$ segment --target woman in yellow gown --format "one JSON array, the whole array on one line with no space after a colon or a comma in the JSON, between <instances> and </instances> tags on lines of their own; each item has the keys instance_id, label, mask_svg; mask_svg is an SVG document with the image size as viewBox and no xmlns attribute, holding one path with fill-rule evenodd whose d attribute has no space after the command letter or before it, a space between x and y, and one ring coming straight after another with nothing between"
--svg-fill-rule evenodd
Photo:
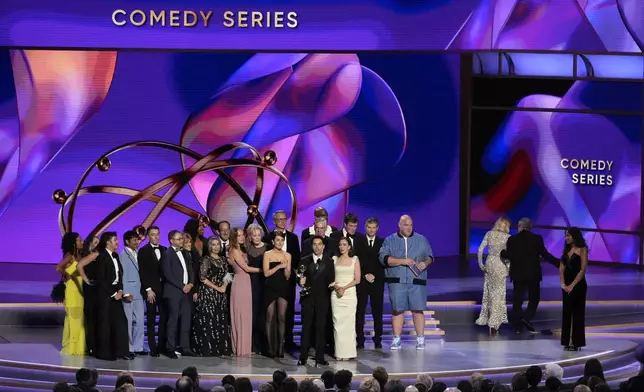
<instances>
[{"instance_id":1,"label":"woman in yellow gown","mask_svg":"<svg viewBox=\"0 0 644 392\"><path fill-rule=\"evenodd\" d=\"M55 269L65 277L65 292L64 305L66 313L62 339L62 347L61 354L66 355L86 355L86 343L84 321L84 300L82 290L82 284L83 280L78 271L78 258L83 246L83 241L80 235L72 232L64 235L62 241L63 258Z\"/></svg>"}]
</instances>

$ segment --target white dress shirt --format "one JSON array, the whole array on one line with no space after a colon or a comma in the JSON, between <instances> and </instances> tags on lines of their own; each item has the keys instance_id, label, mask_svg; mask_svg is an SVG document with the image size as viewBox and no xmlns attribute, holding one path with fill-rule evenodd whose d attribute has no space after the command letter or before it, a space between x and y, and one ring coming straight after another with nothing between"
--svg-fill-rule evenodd
<instances>
[{"instance_id":1,"label":"white dress shirt","mask_svg":"<svg viewBox=\"0 0 644 392\"><path fill-rule=\"evenodd\" d=\"M183 269L183 285L187 285L189 280L188 273L184 257L183 256L181 249L177 250L177 248L173 248L175 251L180 261L181 265Z\"/></svg>"},{"instance_id":2,"label":"white dress shirt","mask_svg":"<svg viewBox=\"0 0 644 392\"><path fill-rule=\"evenodd\" d=\"M114 256L114 254L113 252L108 250L108 254L109 254L112 260L115 271L115 279L112 283L112 285L117 285L119 282L119 275L120 271L119 267L118 262Z\"/></svg>"},{"instance_id":3,"label":"white dress shirt","mask_svg":"<svg viewBox=\"0 0 644 392\"><path fill-rule=\"evenodd\" d=\"M367 243L369 247L373 247L375 243L375 237L372 237L366 236L367 238Z\"/></svg>"},{"instance_id":4,"label":"white dress shirt","mask_svg":"<svg viewBox=\"0 0 644 392\"><path fill-rule=\"evenodd\" d=\"M161 254L158 244L157 246L151 245L154 251L155 256L156 256L158 262L161 258Z\"/></svg>"},{"instance_id":5,"label":"white dress shirt","mask_svg":"<svg viewBox=\"0 0 644 392\"><path fill-rule=\"evenodd\" d=\"M344 237L348 238L350 243L351 247L354 247L354 241L352 237L349 237L349 235L347 231L343 227L342 232L343 237Z\"/></svg>"},{"instance_id":6,"label":"white dress shirt","mask_svg":"<svg viewBox=\"0 0 644 392\"><path fill-rule=\"evenodd\" d=\"M228 250L229 240L226 241L222 240L221 241L224 255L228 256Z\"/></svg>"},{"instance_id":7,"label":"white dress shirt","mask_svg":"<svg viewBox=\"0 0 644 392\"><path fill-rule=\"evenodd\" d=\"M137 253L136 251L129 248L129 247L125 247L126 250L136 263L138 267L138 260Z\"/></svg>"}]
</instances>

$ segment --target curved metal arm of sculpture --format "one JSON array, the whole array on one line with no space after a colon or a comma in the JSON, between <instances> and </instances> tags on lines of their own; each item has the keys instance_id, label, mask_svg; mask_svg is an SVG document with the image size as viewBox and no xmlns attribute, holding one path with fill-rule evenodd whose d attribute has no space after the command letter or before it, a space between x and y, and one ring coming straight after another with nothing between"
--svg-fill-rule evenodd
<instances>
[{"instance_id":1,"label":"curved metal arm of sculpture","mask_svg":"<svg viewBox=\"0 0 644 392\"><path fill-rule=\"evenodd\" d=\"M115 209L93 229L90 235L95 235L101 232L129 210L144 200L151 200L153 197L162 200L156 193L176 181L178 177L186 176L184 172L180 172L159 181L138 192L128 200L120 205ZM193 174L196 175L203 172L214 170L221 170L236 167L257 167L258 162L254 160L241 158L214 162L207 164L198 171ZM294 190L282 172L272 167L266 167L265 169L277 175L287 184L292 200L292 212L294 217L297 212L297 205ZM261 226L266 229L266 225L260 213L252 217L248 216L251 223L253 218L256 218ZM76 199L79 192L69 197ZM71 199L70 205L76 201ZM171 201L166 200L166 205ZM153 219L156 220L158 216Z\"/></svg>"},{"instance_id":2,"label":"curved metal arm of sculpture","mask_svg":"<svg viewBox=\"0 0 644 392\"><path fill-rule=\"evenodd\" d=\"M115 153L134 147L156 147L173 151L189 156L196 160L201 160L203 156L185 147L166 142L152 141L138 141L140 142L129 143L118 146L109 151L98 159L88 167L79 180L77 185L72 193L69 197L72 198L68 211L67 224L61 219L61 214L59 214L59 226L62 222L66 229L65 231L71 231L76 202L77 197L72 196L78 194L84 182L94 168L102 164L108 167L102 171L109 169L110 164L109 156ZM258 167L256 191L252 201L245 191L226 173L220 170L216 172L228 185L232 187L247 204L250 202L258 206L263 185L263 167ZM217 149L224 149L223 153L239 148L248 148L252 153L256 159L260 160L260 154L255 148L245 143L238 142L220 147Z\"/></svg>"},{"instance_id":3,"label":"curved metal arm of sculpture","mask_svg":"<svg viewBox=\"0 0 644 392\"><path fill-rule=\"evenodd\" d=\"M178 173L170 188L162 197L160 202L155 205L152 210L144 220L143 226L148 227L151 223L155 221L164 209L168 202L174 199L179 192L187 185L192 178L202 171L204 167L223 154L241 148L249 148L255 157L255 164L261 166L261 162L259 152L251 146L245 143L239 142L228 144L216 148L209 153L199 159L189 167ZM261 170L262 184L263 184L263 170L258 168L258 178ZM260 193L261 196L261 188Z\"/></svg>"},{"instance_id":4,"label":"curved metal arm of sculpture","mask_svg":"<svg viewBox=\"0 0 644 392\"><path fill-rule=\"evenodd\" d=\"M123 187L99 185L94 185L80 189L76 197L78 197L90 194L112 194L133 197L140 192L139 190ZM166 207L196 219L203 215L199 212L174 201L171 201ZM63 216L64 206L71 202L72 196L71 194L59 211L59 227L62 233L66 233L66 228L64 224L64 218ZM154 202L159 202L162 198L155 194L150 197L147 201Z\"/></svg>"},{"instance_id":5,"label":"curved metal arm of sculpture","mask_svg":"<svg viewBox=\"0 0 644 392\"><path fill-rule=\"evenodd\" d=\"M247 221L247 225L251 223L255 217L263 228L267 228L262 216L257 213L251 215L252 207L256 208L259 203L263 186L263 172L266 165L272 165L266 160L275 162L276 158L275 154L269 151L262 162L258 150L245 143L238 142L220 147L209 154L211 160L224 153L239 148L249 148L257 161L247 160L253 163L243 165L257 168L257 182L255 194L252 201L241 186L217 165L210 164L206 170L198 170L194 175L207 170L214 170L242 199L249 206L249 217ZM108 156L116 152L133 147L158 147L175 151L189 156L204 163L206 157L186 148L169 143L152 141L142 141L119 146L111 150L92 164L82 176L75 190L69 197L65 196L65 200L59 212L59 225L63 233L70 230L76 201L83 183L93 168L99 166L99 170L106 171L111 164ZM286 181L292 200L292 214L296 217L297 209L295 195L293 190L283 174L275 169L268 169ZM177 177L174 175L159 182L145 189L154 188L159 190L171 183L166 180ZM64 221L64 207L69 203L68 224ZM146 197L146 200L163 200L158 195ZM202 215L191 209L189 216ZM158 214L151 220L146 218L146 223L153 222L158 218ZM176 203L171 202L174 207L187 208ZM101 224L92 232L100 232ZM114 211L119 217L124 211ZM159 214L164 208L158 208ZM100 165L106 167L101 170ZM291 226L295 225L293 219ZM191 168L194 173L194 165ZM165 205L170 205L166 201ZM109 189L117 189L113 187ZM94 189L98 188L88 187Z\"/></svg>"}]
</instances>

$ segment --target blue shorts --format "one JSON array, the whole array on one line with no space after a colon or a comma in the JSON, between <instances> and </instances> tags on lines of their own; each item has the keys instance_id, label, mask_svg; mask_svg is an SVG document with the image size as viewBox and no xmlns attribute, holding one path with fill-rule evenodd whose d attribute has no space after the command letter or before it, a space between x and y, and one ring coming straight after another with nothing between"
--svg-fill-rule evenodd
<instances>
[{"instance_id":1,"label":"blue shorts","mask_svg":"<svg viewBox=\"0 0 644 392\"><path fill-rule=\"evenodd\" d=\"M427 308L427 295L426 286L422 285L395 283L390 283L388 286L390 302L393 310L396 313L400 313L406 311L425 311Z\"/></svg>"}]
</instances>

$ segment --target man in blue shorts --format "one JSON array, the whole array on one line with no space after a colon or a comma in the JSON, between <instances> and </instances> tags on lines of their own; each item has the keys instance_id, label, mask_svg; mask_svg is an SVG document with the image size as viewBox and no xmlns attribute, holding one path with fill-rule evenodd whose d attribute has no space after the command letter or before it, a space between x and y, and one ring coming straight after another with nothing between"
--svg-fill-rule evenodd
<instances>
[{"instance_id":1,"label":"man in blue shorts","mask_svg":"<svg viewBox=\"0 0 644 392\"><path fill-rule=\"evenodd\" d=\"M392 324L394 339L390 347L391 350L398 350L402 347L401 336L405 311L411 310L417 338L416 348L421 351L425 346L424 330L425 326L424 311L426 307L427 296L426 291L427 268L434 260L432 250L427 240L424 236L413 231L413 223L411 217L404 214L399 221L399 231L387 237L382 244L379 254L379 258L385 269L386 276L385 280L388 284L389 297L392 308Z\"/></svg>"}]
</instances>

